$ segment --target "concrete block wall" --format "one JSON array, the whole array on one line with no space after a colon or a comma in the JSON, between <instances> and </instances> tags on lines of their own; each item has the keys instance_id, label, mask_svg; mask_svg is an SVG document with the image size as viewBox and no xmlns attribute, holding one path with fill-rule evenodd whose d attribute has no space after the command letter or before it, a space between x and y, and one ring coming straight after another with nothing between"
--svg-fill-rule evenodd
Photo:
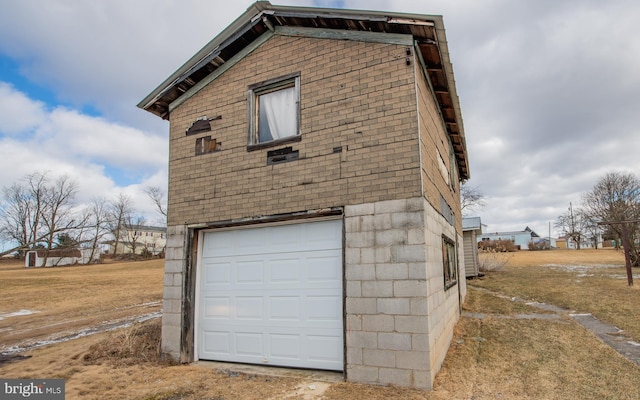
<instances>
[{"instance_id":1,"label":"concrete block wall","mask_svg":"<svg viewBox=\"0 0 640 400\"><path fill-rule=\"evenodd\" d=\"M179 360L181 352L180 345L181 341L182 301L185 262L186 240L186 227L183 225L167 226L167 240L165 258L162 329L162 335L161 352L175 360Z\"/></svg>"},{"instance_id":2,"label":"concrete block wall","mask_svg":"<svg viewBox=\"0 0 640 400\"><path fill-rule=\"evenodd\" d=\"M449 343L444 339L449 338L458 315L457 288L453 287L444 293L442 257L442 232L455 235L455 230L440 216L441 222L436 217L437 213L423 197L345 206L346 345L347 357L346 374L349 381L430 388L440 365L441 354L446 354Z\"/></svg>"},{"instance_id":3,"label":"concrete block wall","mask_svg":"<svg viewBox=\"0 0 640 400\"><path fill-rule=\"evenodd\" d=\"M425 245L428 259L427 276L428 285L427 308L428 322L430 329L429 333L430 363L431 367L430 371L432 382L443 363L453 336L454 328L460 316L460 307L466 295L466 279L464 273L464 264L462 238L443 216L438 212L425 200L424 214L425 226ZM443 243L443 234L456 243L457 252L458 270L457 284L447 289L444 284L442 247Z\"/></svg>"}]
</instances>

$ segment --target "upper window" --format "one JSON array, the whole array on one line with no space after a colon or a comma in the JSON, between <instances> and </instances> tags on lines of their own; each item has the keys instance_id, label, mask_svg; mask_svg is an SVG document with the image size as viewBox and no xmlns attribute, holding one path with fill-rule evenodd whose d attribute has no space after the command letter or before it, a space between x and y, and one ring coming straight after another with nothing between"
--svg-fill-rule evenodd
<instances>
[{"instance_id":1,"label":"upper window","mask_svg":"<svg viewBox=\"0 0 640 400\"><path fill-rule=\"evenodd\" d=\"M249 145L275 144L292 139L296 139L300 136L299 111L300 84L299 74L294 74L249 86L250 119L249 124Z\"/></svg>"}]
</instances>

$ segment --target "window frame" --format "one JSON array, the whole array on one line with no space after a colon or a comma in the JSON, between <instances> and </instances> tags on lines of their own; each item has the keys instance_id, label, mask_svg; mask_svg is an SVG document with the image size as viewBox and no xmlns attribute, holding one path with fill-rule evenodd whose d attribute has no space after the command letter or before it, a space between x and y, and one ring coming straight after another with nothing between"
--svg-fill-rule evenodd
<instances>
[{"instance_id":1,"label":"window frame","mask_svg":"<svg viewBox=\"0 0 640 400\"><path fill-rule=\"evenodd\" d=\"M457 245L453 240L442 234L443 272L443 276L445 291L456 285L458 281L458 264ZM453 260L451 260L451 255L453 256Z\"/></svg>"},{"instance_id":2,"label":"window frame","mask_svg":"<svg viewBox=\"0 0 640 400\"><path fill-rule=\"evenodd\" d=\"M270 147L301 140L300 107L300 72L290 74L286 75L250 85L247 87L248 105L248 141L247 150L250 151ZM295 92L296 131L295 135L285 137L261 142L259 140L259 96L290 88L294 88Z\"/></svg>"}]
</instances>

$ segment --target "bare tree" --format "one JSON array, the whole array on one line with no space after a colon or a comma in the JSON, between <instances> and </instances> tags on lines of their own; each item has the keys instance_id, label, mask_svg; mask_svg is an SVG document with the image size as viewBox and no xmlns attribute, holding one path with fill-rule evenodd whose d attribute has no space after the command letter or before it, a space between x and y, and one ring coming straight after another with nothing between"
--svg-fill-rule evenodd
<instances>
[{"instance_id":1,"label":"bare tree","mask_svg":"<svg viewBox=\"0 0 640 400\"><path fill-rule=\"evenodd\" d=\"M77 227L73 207L77 190L77 183L70 179L69 175L64 175L57 178L52 185L45 185L41 215L42 225L45 229L47 233L45 254L43 260L43 266L46 265L49 252L54 246L57 233L71 230Z\"/></svg>"},{"instance_id":2,"label":"bare tree","mask_svg":"<svg viewBox=\"0 0 640 400\"><path fill-rule=\"evenodd\" d=\"M628 249L631 264L636 267L640 266L640 250L637 246L640 223L640 181L633 173L609 172L596 184L592 190L583 195L584 210L592 219L601 223L610 225L612 230L622 239Z\"/></svg>"},{"instance_id":3,"label":"bare tree","mask_svg":"<svg viewBox=\"0 0 640 400\"><path fill-rule=\"evenodd\" d=\"M40 222L41 212L44 194L44 188L46 184L46 176L42 173L36 173L25 176L20 182L15 182L11 186L2 188L3 199L0 217L0 233L5 240L11 241L17 243L19 247L19 252L21 256L38 241L41 240L42 230Z\"/></svg>"},{"instance_id":4,"label":"bare tree","mask_svg":"<svg viewBox=\"0 0 640 400\"><path fill-rule=\"evenodd\" d=\"M164 190L157 186L148 186L143 190L147 195L154 203L156 207L157 212L163 217L165 224L167 219L167 208Z\"/></svg>"},{"instance_id":5,"label":"bare tree","mask_svg":"<svg viewBox=\"0 0 640 400\"><path fill-rule=\"evenodd\" d=\"M477 211L484 208L486 204L484 200L484 195L480 189L476 186L470 186L465 181L460 187L461 209L463 215L467 216L471 212Z\"/></svg>"},{"instance_id":6,"label":"bare tree","mask_svg":"<svg viewBox=\"0 0 640 400\"><path fill-rule=\"evenodd\" d=\"M143 226L145 222L144 217L137 215L130 214L125 221L124 227L125 231L126 237L125 245L130 248L132 254L136 254L136 249L141 240L142 234Z\"/></svg>"},{"instance_id":7,"label":"bare tree","mask_svg":"<svg viewBox=\"0 0 640 400\"><path fill-rule=\"evenodd\" d=\"M602 226L597 223L599 222L583 210L580 210L581 216L583 223L583 227L585 235L585 239L591 242L594 248L598 250L598 245L602 237L603 231Z\"/></svg>"},{"instance_id":8,"label":"bare tree","mask_svg":"<svg viewBox=\"0 0 640 400\"><path fill-rule=\"evenodd\" d=\"M562 233L575 242L578 250L580 249L583 241L583 236L585 236L585 224L586 226L585 214L579 209L574 210L572 203L571 202L567 212L559 216L558 217L554 224L556 228L560 229Z\"/></svg>"},{"instance_id":9,"label":"bare tree","mask_svg":"<svg viewBox=\"0 0 640 400\"><path fill-rule=\"evenodd\" d=\"M109 230L114 238L114 246L113 255L117 255L118 247L125 239L126 225L128 220L130 220L133 213L133 201L131 197L123 193L120 193L115 200L109 203L108 208L108 222Z\"/></svg>"},{"instance_id":10,"label":"bare tree","mask_svg":"<svg viewBox=\"0 0 640 400\"><path fill-rule=\"evenodd\" d=\"M108 202L103 198L93 198L89 204L84 209L82 214L85 221L82 228L78 233L78 241L86 248L90 249L88 260L90 262L94 259L100 243L109 233L109 225Z\"/></svg>"},{"instance_id":11,"label":"bare tree","mask_svg":"<svg viewBox=\"0 0 640 400\"><path fill-rule=\"evenodd\" d=\"M46 172L37 172L25 176L21 181L2 189L3 200L0 212L0 233L5 240L9 240L18 244L17 248L22 257L29 248L39 246L45 249L45 254L43 265L46 265L48 253L54 246L57 236L62 233L67 233L76 228L77 222L73 210L73 206L78 185L66 175L59 177L52 182Z\"/></svg>"}]
</instances>

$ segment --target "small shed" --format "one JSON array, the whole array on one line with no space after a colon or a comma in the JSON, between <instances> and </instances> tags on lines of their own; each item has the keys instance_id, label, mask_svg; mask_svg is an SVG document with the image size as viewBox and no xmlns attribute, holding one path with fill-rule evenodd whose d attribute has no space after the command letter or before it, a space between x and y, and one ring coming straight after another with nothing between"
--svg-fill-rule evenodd
<instances>
[{"instance_id":1,"label":"small shed","mask_svg":"<svg viewBox=\"0 0 640 400\"><path fill-rule=\"evenodd\" d=\"M36 267L46 267L79 264L86 264L99 259L100 252L97 250L94 251L93 259L90 259L91 255L91 249L52 249L48 251L43 249L28 251L25 258L25 268ZM46 265L42 265L45 263L45 254L46 256Z\"/></svg>"},{"instance_id":2,"label":"small shed","mask_svg":"<svg viewBox=\"0 0 640 400\"><path fill-rule=\"evenodd\" d=\"M480 217L469 217L462 219L463 241L465 268L466 277L477 277L479 273L478 254L477 237L482 234L482 226Z\"/></svg>"}]
</instances>

